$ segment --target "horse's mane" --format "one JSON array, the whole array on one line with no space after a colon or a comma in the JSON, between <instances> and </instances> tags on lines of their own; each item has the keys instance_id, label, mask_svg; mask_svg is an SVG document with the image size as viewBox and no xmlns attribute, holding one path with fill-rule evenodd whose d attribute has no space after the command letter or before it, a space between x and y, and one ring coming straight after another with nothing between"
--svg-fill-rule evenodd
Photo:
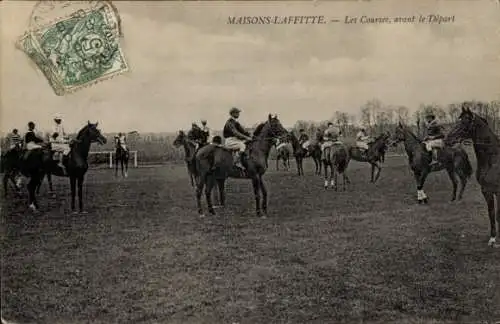
<instances>
[{"instance_id":1,"label":"horse's mane","mask_svg":"<svg viewBox=\"0 0 500 324\"><path fill-rule=\"evenodd\" d=\"M265 122L263 122L258 125L257 126L254 131L253 134L254 136L258 136L262 131L263 127L265 126Z\"/></svg>"},{"instance_id":2,"label":"horse's mane","mask_svg":"<svg viewBox=\"0 0 500 324\"><path fill-rule=\"evenodd\" d=\"M76 138L80 138L87 129L89 125L87 125L83 127L77 134Z\"/></svg>"},{"instance_id":3,"label":"horse's mane","mask_svg":"<svg viewBox=\"0 0 500 324\"><path fill-rule=\"evenodd\" d=\"M414 133L413 132L410 128L403 124L400 124L401 129L407 132L411 137L420 142L421 142L421 139Z\"/></svg>"}]
</instances>

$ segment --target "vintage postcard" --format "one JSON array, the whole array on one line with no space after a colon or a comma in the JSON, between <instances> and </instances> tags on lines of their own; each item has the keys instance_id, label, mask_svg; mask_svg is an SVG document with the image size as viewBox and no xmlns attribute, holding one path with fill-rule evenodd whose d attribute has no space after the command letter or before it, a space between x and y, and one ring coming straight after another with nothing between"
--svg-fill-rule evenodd
<instances>
[{"instance_id":1,"label":"vintage postcard","mask_svg":"<svg viewBox=\"0 0 500 324\"><path fill-rule=\"evenodd\" d=\"M495 0L425 0L319 1L1 1L0 6L0 117L1 179L1 323L176 323L245 324L298 323L500 323L500 3Z\"/></svg>"}]
</instances>

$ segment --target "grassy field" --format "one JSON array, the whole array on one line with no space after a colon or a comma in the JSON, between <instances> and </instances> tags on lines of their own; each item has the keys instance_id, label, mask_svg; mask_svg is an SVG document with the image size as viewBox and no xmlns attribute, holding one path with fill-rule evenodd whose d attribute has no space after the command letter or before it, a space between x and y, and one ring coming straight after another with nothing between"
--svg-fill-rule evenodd
<instances>
[{"instance_id":1,"label":"grassy field","mask_svg":"<svg viewBox=\"0 0 500 324\"><path fill-rule=\"evenodd\" d=\"M270 194L269 219L261 220L254 217L254 202L250 181L229 179L227 191L227 208L214 217L197 218L194 196L183 165L131 169L128 179L114 179L110 170L91 170L88 175L85 196L88 215L69 214L69 183L60 179L55 181L58 198L51 198L43 187L40 202L43 213L38 215L27 213L25 198L2 202L2 313L4 318L17 320L21 323L250 323L461 323L500 320L500 251L486 247L489 233L486 209L475 180L468 185L463 202L448 204L451 185L445 173L431 174L425 189L430 198L429 206L416 206L416 189L404 158L387 158L379 183L369 184L369 165L352 162L349 168L352 184L347 192L324 191L322 179L313 175L311 163L305 164L306 176L298 177L294 172L268 172L266 179Z\"/></svg>"}]
</instances>

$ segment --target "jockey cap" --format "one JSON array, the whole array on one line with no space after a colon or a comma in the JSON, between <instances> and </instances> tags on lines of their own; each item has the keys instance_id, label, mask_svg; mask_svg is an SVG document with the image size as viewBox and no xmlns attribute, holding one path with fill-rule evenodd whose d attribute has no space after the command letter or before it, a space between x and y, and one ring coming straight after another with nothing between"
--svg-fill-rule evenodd
<instances>
[{"instance_id":1,"label":"jockey cap","mask_svg":"<svg viewBox=\"0 0 500 324\"><path fill-rule=\"evenodd\" d=\"M205 125L207 122L204 118L203 120L202 118L201 123Z\"/></svg>"},{"instance_id":2,"label":"jockey cap","mask_svg":"<svg viewBox=\"0 0 500 324\"><path fill-rule=\"evenodd\" d=\"M304 132L305 130L304 129L300 129L299 132Z\"/></svg>"},{"instance_id":3,"label":"jockey cap","mask_svg":"<svg viewBox=\"0 0 500 324\"><path fill-rule=\"evenodd\" d=\"M231 108L229 112L230 114L237 113L241 112L241 110L235 107Z\"/></svg>"}]
</instances>

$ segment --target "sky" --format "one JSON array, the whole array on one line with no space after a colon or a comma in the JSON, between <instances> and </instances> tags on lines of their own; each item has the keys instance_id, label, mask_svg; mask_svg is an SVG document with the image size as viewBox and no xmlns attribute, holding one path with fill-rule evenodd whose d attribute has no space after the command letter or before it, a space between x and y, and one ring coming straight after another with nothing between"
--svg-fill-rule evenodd
<instances>
[{"instance_id":1,"label":"sky","mask_svg":"<svg viewBox=\"0 0 500 324\"><path fill-rule=\"evenodd\" d=\"M298 120L324 120L332 117L336 110L357 114L361 105L374 98L391 105L405 105L412 111L422 103L446 104L471 99L490 101L500 99L500 5L492 0L462 1L378 1L290 2L134 2L120 1L114 2L122 19L123 37L120 43L130 70L124 74L65 96L56 96L43 75L21 50L15 49L14 42L26 31L35 1L4 1L0 3L1 44L0 51L0 131L5 132L15 127L22 129L32 119L42 130L51 127L53 113L62 113L67 131L76 131L88 121L98 121L102 131L170 132L189 128L192 121L206 120L214 130L222 127L232 106L242 108L241 123L248 127L266 119L268 113L277 113L284 126L291 126ZM273 15L324 15L328 20L336 18L343 20L345 16L406 16L419 14L455 15L455 22L448 24L357 24L331 23L319 25L227 25L228 16Z\"/></svg>"}]
</instances>

